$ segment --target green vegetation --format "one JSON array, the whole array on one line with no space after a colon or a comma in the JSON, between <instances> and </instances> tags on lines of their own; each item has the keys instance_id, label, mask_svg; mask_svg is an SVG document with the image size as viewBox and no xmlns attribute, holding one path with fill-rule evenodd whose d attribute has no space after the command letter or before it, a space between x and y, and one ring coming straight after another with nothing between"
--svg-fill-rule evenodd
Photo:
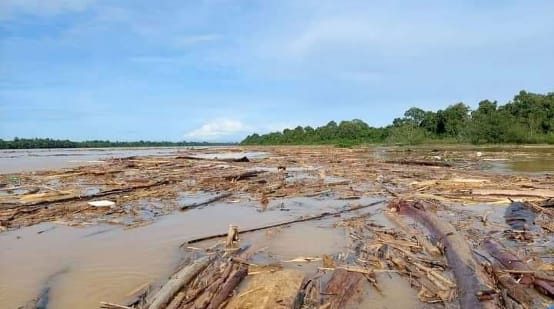
<instances>
[{"instance_id":1,"label":"green vegetation","mask_svg":"<svg viewBox=\"0 0 554 309\"><path fill-rule=\"evenodd\" d=\"M5 141L0 138L0 149L21 149L44 148L89 148L112 147L152 147L175 146L201 146L224 145L230 145L227 143L210 143L204 142L200 143L196 142L164 142L166 141L158 142L147 141L127 142L115 142L98 140L77 142L68 140L58 140L46 138L23 139L19 138L15 138L11 141Z\"/></svg>"},{"instance_id":2,"label":"green vegetation","mask_svg":"<svg viewBox=\"0 0 554 309\"><path fill-rule=\"evenodd\" d=\"M415 144L435 142L446 143L470 143L477 144L500 143L545 143L554 144L554 93L538 94L522 91L509 102L501 106L495 101L484 100L480 102L478 108L472 111L465 103L459 103L449 106L445 110L431 111L425 111L414 106L404 113L404 117L394 119L393 124L388 126L379 128L371 127L361 120L342 121L339 125L333 121L324 126L315 128L298 126L294 129L286 129L282 132L275 132L263 135L253 134L244 139L240 144L247 145L311 144L332 144L344 147L366 143Z\"/></svg>"}]
</instances>

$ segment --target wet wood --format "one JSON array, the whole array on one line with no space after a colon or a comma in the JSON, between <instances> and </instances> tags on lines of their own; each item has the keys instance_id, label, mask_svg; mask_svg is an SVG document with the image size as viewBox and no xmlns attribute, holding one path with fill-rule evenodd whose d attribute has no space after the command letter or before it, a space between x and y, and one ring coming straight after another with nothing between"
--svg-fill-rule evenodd
<instances>
[{"instance_id":1,"label":"wet wood","mask_svg":"<svg viewBox=\"0 0 554 309\"><path fill-rule=\"evenodd\" d=\"M175 295L181 289L188 283L202 270L209 264L211 260L210 257L206 256L199 259L195 261L191 264L184 267L171 277L169 281L154 295L149 303L148 309L161 309L165 307Z\"/></svg>"},{"instance_id":2,"label":"wet wood","mask_svg":"<svg viewBox=\"0 0 554 309\"><path fill-rule=\"evenodd\" d=\"M279 223L249 229L241 230L241 234L248 233L268 229L277 227L289 225L290 224L303 222L321 219L326 217L335 216L345 213L354 211L365 208L376 206L382 204L386 200L381 200L369 204L351 208L344 209L336 212L327 212L317 215L301 218ZM181 244L181 247L191 244L207 240L225 237L229 234L226 233L218 234L192 239Z\"/></svg>"},{"instance_id":3,"label":"wet wood","mask_svg":"<svg viewBox=\"0 0 554 309\"><path fill-rule=\"evenodd\" d=\"M228 192L224 192L216 195L204 201L190 204L181 206L180 210L187 210L210 204L221 200L228 197L232 196L232 193Z\"/></svg>"},{"instance_id":4,"label":"wet wood","mask_svg":"<svg viewBox=\"0 0 554 309\"><path fill-rule=\"evenodd\" d=\"M491 238L484 239L483 245L489 254L497 260L501 264L506 268L510 270L527 271L531 270L526 263L522 261L514 254L509 250L506 249L501 245L497 242ZM534 280L532 274L528 273L522 273L519 282L521 284L530 285Z\"/></svg>"},{"instance_id":5,"label":"wet wood","mask_svg":"<svg viewBox=\"0 0 554 309\"><path fill-rule=\"evenodd\" d=\"M336 269L333 274L326 287L323 294L328 296L325 306L330 309L340 309L345 308L349 301L362 293L366 282L364 275L357 272L352 272L342 269Z\"/></svg>"},{"instance_id":6,"label":"wet wood","mask_svg":"<svg viewBox=\"0 0 554 309\"><path fill-rule=\"evenodd\" d=\"M399 200L390 203L389 207L397 211L401 214L409 215L422 224L434 234L438 237L445 247L446 255L449 267L452 269L456 278L460 300L460 308L494 308L493 302L481 301L478 296L484 292L492 290L487 283L487 277L480 265L474 260L472 251L464 237L449 223L438 217L437 215L426 209L422 203Z\"/></svg>"},{"instance_id":7,"label":"wet wood","mask_svg":"<svg viewBox=\"0 0 554 309\"><path fill-rule=\"evenodd\" d=\"M218 309L227 299L240 283L248 274L248 267L242 264L240 264L237 269L234 270L223 284L218 292L214 296L209 305L206 309Z\"/></svg>"},{"instance_id":8,"label":"wet wood","mask_svg":"<svg viewBox=\"0 0 554 309\"><path fill-rule=\"evenodd\" d=\"M409 165L430 166L446 167L450 167L453 165L447 162L439 161L418 160L386 160L385 163L394 164Z\"/></svg>"}]
</instances>

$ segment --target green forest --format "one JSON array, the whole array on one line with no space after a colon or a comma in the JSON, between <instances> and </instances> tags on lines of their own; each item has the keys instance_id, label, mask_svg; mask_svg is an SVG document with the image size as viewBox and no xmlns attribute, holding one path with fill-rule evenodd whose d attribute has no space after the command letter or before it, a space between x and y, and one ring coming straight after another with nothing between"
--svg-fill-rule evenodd
<instances>
[{"instance_id":1,"label":"green forest","mask_svg":"<svg viewBox=\"0 0 554 309\"><path fill-rule=\"evenodd\" d=\"M100 140L84 141L79 142L67 140L59 140L47 138L35 138L31 139L17 138L17 137L10 141L0 139L0 149L22 149L45 148L90 148L113 147L153 147L176 146L206 146L229 145L228 143L186 142L169 142L163 141L159 142L147 141L125 142L120 142L104 141Z\"/></svg>"},{"instance_id":2,"label":"green forest","mask_svg":"<svg viewBox=\"0 0 554 309\"><path fill-rule=\"evenodd\" d=\"M363 121L358 119L337 123L332 121L325 125L316 128L299 126L295 128L261 135L257 134L249 135L240 143L244 145L317 144L331 144L346 146L369 143L410 144L433 143L459 143L488 144L511 143L518 144L527 143L532 144L543 143L554 144L554 93L541 94L528 92L522 90L509 102L500 106L497 101L484 100L479 103L477 109L471 110L469 106L460 102L437 111L426 111L416 107L409 108L401 118L396 118L391 125L384 127L371 127Z\"/></svg>"}]
</instances>

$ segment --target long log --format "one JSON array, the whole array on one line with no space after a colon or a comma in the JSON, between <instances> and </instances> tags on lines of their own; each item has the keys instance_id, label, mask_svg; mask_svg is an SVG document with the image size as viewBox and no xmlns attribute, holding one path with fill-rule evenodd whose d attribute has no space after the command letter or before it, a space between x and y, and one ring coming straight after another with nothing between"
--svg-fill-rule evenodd
<instances>
[{"instance_id":1,"label":"long log","mask_svg":"<svg viewBox=\"0 0 554 309\"><path fill-rule=\"evenodd\" d=\"M186 155L184 156L178 156L174 158L176 159L197 160L206 161L210 161L231 162L250 162L250 161L247 156L245 156L238 158L216 158L218 157L212 158L206 158L195 156Z\"/></svg>"},{"instance_id":2,"label":"long log","mask_svg":"<svg viewBox=\"0 0 554 309\"><path fill-rule=\"evenodd\" d=\"M481 301L478 296L491 290L486 283L487 276L473 257L472 251L467 242L464 238L451 224L440 218L435 214L425 209L423 204L415 202L409 203L403 200L389 203L389 207L413 218L422 224L432 233L438 237L445 246L446 255L449 266L453 271L456 279L458 290L460 306L462 309L469 308L493 308L494 304L489 301Z\"/></svg>"},{"instance_id":3,"label":"long log","mask_svg":"<svg viewBox=\"0 0 554 309\"><path fill-rule=\"evenodd\" d=\"M229 192L225 192L215 196L204 201L186 205L181 206L180 210L186 210L196 208L198 207L207 205L215 202L228 197L232 195L233 194Z\"/></svg>"},{"instance_id":4,"label":"long log","mask_svg":"<svg viewBox=\"0 0 554 309\"><path fill-rule=\"evenodd\" d=\"M155 294L150 302L150 305L146 308L153 309L160 309L165 307L180 289L181 289L187 284L201 271L211 262L211 258L208 256L199 259L179 270L175 275L171 277L169 281Z\"/></svg>"},{"instance_id":5,"label":"long log","mask_svg":"<svg viewBox=\"0 0 554 309\"><path fill-rule=\"evenodd\" d=\"M301 218L279 223L239 231L241 234L263 230L271 228L283 226L295 223L297 223L320 219L327 217L334 216L341 214L382 204L386 200L380 200L369 204L357 207L345 209L335 212L327 212L320 214L312 216ZM182 247L186 245L203 241L218 238L225 237L229 234L226 232L224 233L207 236L196 238L185 242L179 247Z\"/></svg>"},{"instance_id":6,"label":"long log","mask_svg":"<svg viewBox=\"0 0 554 309\"><path fill-rule=\"evenodd\" d=\"M405 159L407 160L388 160L384 162L386 163L393 164L410 165L429 166L450 167L453 165L449 163L441 161L437 161L417 160L409 160Z\"/></svg>"}]
</instances>

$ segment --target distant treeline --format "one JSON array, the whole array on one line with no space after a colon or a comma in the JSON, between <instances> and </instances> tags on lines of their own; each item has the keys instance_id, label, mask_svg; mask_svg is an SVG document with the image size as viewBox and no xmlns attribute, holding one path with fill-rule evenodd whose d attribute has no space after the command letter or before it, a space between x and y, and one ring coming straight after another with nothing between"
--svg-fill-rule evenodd
<instances>
[{"instance_id":1,"label":"distant treeline","mask_svg":"<svg viewBox=\"0 0 554 309\"><path fill-rule=\"evenodd\" d=\"M385 127L371 127L361 120L342 121L338 124L332 120L326 125L316 128L299 126L295 128L262 135L252 134L240 143L246 145L310 144L325 144L350 145L368 143L415 144L429 142L442 142L484 144L489 143L545 143L554 144L554 93L539 94L522 91L509 102L504 105L499 105L497 101L482 100L476 110L471 110L464 102L448 106L445 110L431 111L426 111L413 106L404 113L404 117L394 119L393 123Z\"/></svg>"},{"instance_id":2,"label":"distant treeline","mask_svg":"<svg viewBox=\"0 0 554 309\"><path fill-rule=\"evenodd\" d=\"M189 142L184 141L182 142L171 142L163 141L159 142L151 141L121 142L104 141L100 140L85 141L79 142L67 140L59 140L47 138L35 138L31 139L19 138L15 137L12 141L0 139L0 149L22 149L45 148L90 148L113 147L153 147L176 146L208 146L231 145L227 143Z\"/></svg>"}]
</instances>

